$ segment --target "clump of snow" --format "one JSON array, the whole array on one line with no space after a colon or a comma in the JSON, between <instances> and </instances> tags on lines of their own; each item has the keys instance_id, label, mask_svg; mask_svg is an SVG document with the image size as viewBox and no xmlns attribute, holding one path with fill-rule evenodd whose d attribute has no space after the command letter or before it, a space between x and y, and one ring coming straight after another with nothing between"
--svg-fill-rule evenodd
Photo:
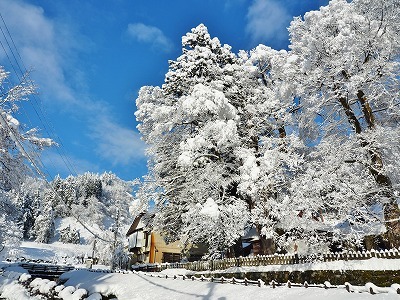
<instances>
[{"instance_id":1,"label":"clump of snow","mask_svg":"<svg viewBox=\"0 0 400 300\"><path fill-rule=\"evenodd\" d=\"M30 278L31 280L31 275L26 273L22 274L21 274L19 278L20 283L21 282L25 282L29 280Z\"/></svg>"},{"instance_id":2,"label":"clump of snow","mask_svg":"<svg viewBox=\"0 0 400 300\"><path fill-rule=\"evenodd\" d=\"M38 296L30 296L30 295L26 289L15 281L14 281L10 283L3 286L5 287L1 288L0 289L1 297L10 300L41 300L42 298ZM1 278L0 280L0 287L1 285Z\"/></svg>"},{"instance_id":3,"label":"clump of snow","mask_svg":"<svg viewBox=\"0 0 400 300\"><path fill-rule=\"evenodd\" d=\"M58 294L66 287L63 285L59 285L54 288L54 289L57 294Z\"/></svg>"},{"instance_id":4,"label":"clump of snow","mask_svg":"<svg viewBox=\"0 0 400 300\"><path fill-rule=\"evenodd\" d=\"M94 293L90 295L85 299L88 300L102 300L102 295L99 293Z\"/></svg>"},{"instance_id":5,"label":"clump of snow","mask_svg":"<svg viewBox=\"0 0 400 300\"><path fill-rule=\"evenodd\" d=\"M54 287L58 285L57 284L55 281L49 281L46 283L44 283L40 286L39 291L40 293L45 294L49 294Z\"/></svg>"},{"instance_id":6,"label":"clump of snow","mask_svg":"<svg viewBox=\"0 0 400 300\"><path fill-rule=\"evenodd\" d=\"M8 125L14 128L14 129L18 129L18 128L20 125L19 121L9 114L6 115L6 116L8 123Z\"/></svg>"},{"instance_id":7,"label":"clump of snow","mask_svg":"<svg viewBox=\"0 0 400 300\"><path fill-rule=\"evenodd\" d=\"M66 299L64 300L71 299L71 296L76 290L74 286L66 286L65 288L60 291L58 295L61 299Z\"/></svg>"},{"instance_id":8,"label":"clump of snow","mask_svg":"<svg viewBox=\"0 0 400 300\"><path fill-rule=\"evenodd\" d=\"M218 219L220 215L220 211L219 210L218 205L212 198L208 198L200 211L201 214L208 216L212 219L216 220Z\"/></svg>"},{"instance_id":9,"label":"clump of snow","mask_svg":"<svg viewBox=\"0 0 400 300\"><path fill-rule=\"evenodd\" d=\"M78 300L82 299L88 294L86 290L81 288L77 289L72 295L71 300Z\"/></svg>"},{"instance_id":10,"label":"clump of snow","mask_svg":"<svg viewBox=\"0 0 400 300\"><path fill-rule=\"evenodd\" d=\"M51 292L57 285L57 283L53 281L48 280L50 279L35 278L30 284L30 287L32 287L32 291L34 292L38 292L42 294L51 294Z\"/></svg>"},{"instance_id":11,"label":"clump of snow","mask_svg":"<svg viewBox=\"0 0 400 300\"><path fill-rule=\"evenodd\" d=\"M13 266L8 268L5 266L1 266L5 268L4 269L3 273L0 273L0 296L4 298L12 300L40 299L36 297L30 297L28 292L26 291L24 287L18 284L18 278L23 274L25 275L27 271L20 267Z\"/></svg>"}]
</instances>

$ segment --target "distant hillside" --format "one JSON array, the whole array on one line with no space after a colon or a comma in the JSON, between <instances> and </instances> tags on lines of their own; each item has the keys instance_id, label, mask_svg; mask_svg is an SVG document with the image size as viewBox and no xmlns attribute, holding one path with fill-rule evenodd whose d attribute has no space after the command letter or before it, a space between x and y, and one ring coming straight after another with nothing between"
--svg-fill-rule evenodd
<instances>
[{"instance_id":1,"label":"distant hillside","mask_svg":"<svg viewBox=\"0 0 400 300\"><path fill-rule=\"evenodd\" d=\"M75 177L70 176L63 180L58 176L50 183L51 187L44 181L30 178L23 185L22 192L18 195L16 202L20 212L18 219L23 231L24 240L42 243L52 243L59 242L67 244L92 245L96 242L95 251L98 258L106 263L111 259L113 251L123 248L123 244L125 240L125 234L132 220L129 212L129 208L133 200L132 191L134 182L122 180L112 173L95 174L90 172Z\"/></svg>"}]
</instances>

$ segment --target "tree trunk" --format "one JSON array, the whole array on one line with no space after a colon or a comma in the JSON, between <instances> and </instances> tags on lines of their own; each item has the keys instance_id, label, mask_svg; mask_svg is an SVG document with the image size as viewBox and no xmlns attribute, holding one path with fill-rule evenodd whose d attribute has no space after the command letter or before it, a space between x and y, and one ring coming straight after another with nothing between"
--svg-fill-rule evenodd
<instances>
[{"instance_id":1,"label":"tree trunk","mask_svg":"<svg viewBox=\"0 0 400 300\"><path fill-rule=\"evenodd\" d=\"M384 215L386 224L386 232L385 236L387 240L389 243L390 247L394 248L398 248L400 245L400 222L399 220L400 212L396 199L395 200L394 197L390 200L390 202L384 205Z\"/></svg>"},{"instance_id":2,"label":"tree trunk","mask_svg":"<svg viewBox=\"0 0 400 300\"><path fill-rule=\"evenodd\" d=\"M240 236L239 238L236 242L232 247L233 253L235 258L236 257L244 256L243 253L244 255L242 243L242 239Z\"/></svg>"},{"instance_id":3,"label":"tree trunk","mask_svg":"<svg viewBox=\"0 0 400 300\"><path fill-rule=\"evenodd\" d=\"M391 180L384 172L382 157L380 151L369 142L364 139L361 139L361 146L368 149L371 163L369 167L369 170L375 181L382 189L381 195L389 201L383 205L385 223L387 232L386 233L386 237L389 243L390 247L400 247L400 210L394 195ZM375 128L375 119L371 108L363 91L359 90L357 93L358 100L361 105L362 111L368 127L371 130ZM343 108L350 124L357 134L361 134L362 130L361 124L355 115L346 98L341 97L339 101Z\"/></svg>"},{"instance_id":4,"label":"tree trunk","mask_svg":"<svg viewBox=\"0 0 400 300\"><path fill-rule=\"evenodd\" d=\"M384 169L382 157L380 151L375 147L369 145L369 152L371 160L370 172L374 176L375 180L383 189L382 196L388 199L388 203L384 204L384 217L386 224L386 237L391 247L400 247L400 211L393 190L392 183L388 175L384 173ZM363 114L369 129L375 129L375 118L367 98L363 92L364 91L358 90L357 97L361 105Z\"/></svg>"},{"instance_id":5,"label":"tree trunk","mask_svg":"<svg viewBox=\"0 0 400 300\"><path fill-rule=\"evenodd\" d=\"M357 134L360 134L362 132L362 128L360 123L356 116L355 115L346 98L342 97L338 99L340 103L344 109L345 113L350 124L353 128Z\"/></svg>"},{"instance_id":6,"label":"tree trunk","mask_svg":"<svg viewBox=\"0 0 400 300\"><path fill-rule=\"evenodd\" d=\"M260 239L259 242L259 247L260 247L259 251L259 255L270 255L275 253L276 251L275 243L274 243L273 239L269 238L267 238L263 235L261 233L261 226L257 224L256 229Z\"/></svg>"}]
</instances>

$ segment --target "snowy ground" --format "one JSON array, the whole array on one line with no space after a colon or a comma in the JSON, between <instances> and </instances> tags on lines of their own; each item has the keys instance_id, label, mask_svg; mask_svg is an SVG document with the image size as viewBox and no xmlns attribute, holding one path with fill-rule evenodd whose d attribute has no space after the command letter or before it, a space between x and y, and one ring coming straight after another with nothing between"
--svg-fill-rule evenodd
<instances>
[{"instance_id":1,"label":"snowy ground","mask_svg":"<svg viewBox=\"0 0 400 300\"><path fill-rule=\"evenodd\" d=\"M320 288L293 288L281 287L273 289L269 286L259 287L196 281L168 278L160 278L148 276L141 272L134 274L95 274L84 271L75 271L76 274L70 273L65 276L70 278L65 285L75 285L93 292L109 292L115 295L120 299L186 299L265 299L276 299L297 300L306 299L310 300L315 299L322 299L326 300L337 299L400 299L399 295L393 293L387 294L372 295L365 293L348 293L344 288L327 290Z\"/></svg>"},{"instance_id":2,"label":"snowy ground","mask_svg":"<svg viewBox=\"0 0 400 300\"><path fill-rule=\"evenodd\" d=\"M288 265L277 265L255 266L233 267L222 271L218 270L212 273L230 273L257 272L280 271L288 271L290 272L295 271L318 270L337 270L341 271L352 270L400 270L400 259L393 259L373 258L363 260L354 260L346 261L342 260L326 262L319 262L298 264ZM400 277L397 282L400 283ZM204 273L210 273L208 272L201 272Z\"/></svg>"},{"instance_id":3,"label":"snowy ground","mask_svg":"<svg viewBox=\"0 0 400 300\"><path fill-rule=\"evenodd\" d=\"M72 264L76 264L78 257L90 256L92 252L91 245L64 244L60 242L57 242L49 244L44 244L33 242L24 241L21 245L18 251L15 256L21 258L23 257L27 259L34 260L41 260L45 261Z\"/></svg>"},{"instance_id":4,"label":"snowy ground","mask_svg":"<svg viewBox=\"0 0 400 300\"><path fill-rule=\"evenodd\" d=\"M101 299L99 293L106 295L115 295L119 300L150 299L217 299L221 300L236 299L267 299L306 300L321 299L327 300L340 299L400 299L400 295L395 294L399 285L382 289L383 293L372 295L368 293L368 286L354 288L361 292L348 293L343 286L333 289L295 287L289 288L285 286L274 288L268 285L260 287L256 286L246 286L238 284L216 283L205 281L193 281L189 279L183 280L181 276L174 280L173 275L191 275L190 271L182 269L169 269L159 273L148 274L141 272L124 274L116 273L91 272L84 269L80 269L63 274L61 278L66 281L63 286L58 286L53 282L39 279L30 284L36 289L43 291L57 290L57 295L63 299L80 299L79 295L86 295L87 299L94 300ZM313 269L318 270L328 269L333 270L400 270L400 259L383 259L373 258L368 260L352 261L340 261L293 265L231 268L229 272L258 271L286 271ZM46 245L24 242L19 253L20 255L30 259L38 259L65 263L65 258L70 256L69 263L73 263L73 257L84 255L90 252L90 246L68 245L57 243ZM18 267L6 268L0 279L0 294L7 299L42 299L37 297L29 296L24 288L16 282L24 270ZM400 283L400 279L394 279L394 283ZM106 269L105 265L96 267ZM84 267L78 263L77 267ZM166 274L170 278L165 278ZM155 277L158 275L163 278Z\"/></svg>"},{"instance_id":5,"label":"snowy ground","mask_svg":"<svg viewBox=\"0 0 400 300\"><path fill-rule=\"evenodd\" d=\"M326 300L341 299L400 299L400 295L396 294L396 287L382 289L385 293L373 295L369 294L367 287L354 287L364 293L348 293L343 286L333 289L295 287L289 288L284 286L273 289L270 285L260 287L226 283L222 284L188 279L184 280L180 277L173 279L173 275L187 275L191 272L183 269L171 269L158 273L147 274L142 272L122 274L118 273L91 272L83 269L73 271L63 274L61 278L65 280L64 286L55 287L59 292L63 299L81 299L76 296L87 293L88 299L100 299L99 293L106 295L115 295L119 300L148 299L218 299L222 300L235 299L269 299L304 300L322 299ZM30 299L39 299L27 295L25 291L20 285L16 285L13 279L17 279L24 270L15 267L7 269L0 279L0 291L3 297L19 300ZM46 291L55 286L53 282L36 280L35 283L38 289ZM379 262L384 265L389 265L393 260L386 262ZM155 277L160 274L163 278ZM377 262L372 262L374 266Z\"/></svg>"},{"instance_id":6,"label":"snowy ground","mask_svg":"<svg viewBox=\"0 0 400 300\"><path fill-rule=\"evenodd\" d=\"M89 299L98 299L99 293L107 295L114 295L120 300L132 300L136 299L145 300L161 299L166 300L171 299L217 299L222 300L251 299L255 299L315 300L320 299L328 300L341 299L357 300L368 299L399 299L400 296L396 294L394 290L390 290L389 293L373 295L366 293L349 293L342 287L336 289L310 288L298 287L294 288L280 287L274 289L269 286L258 287L256 286L249 286L196 281L169 278L165 279L165 272L163 278L151 277L147 274L143 273L116 274L108 273L96 273L83 270L79 270L66 273L63 277L68 281L64 284L65 288L60 293L63 299L77 299L78 294L85 294L85 290L88 291ZM7 296L10 299L16 299L20 300L29 299L36 299L27 296L19 285L8 284L2 288L3 296ZM54 285L44 280L42 284L37 283L38 289L45 290ZM170 269L168 274L172 275Z\"/></svg>"}]
</instances>

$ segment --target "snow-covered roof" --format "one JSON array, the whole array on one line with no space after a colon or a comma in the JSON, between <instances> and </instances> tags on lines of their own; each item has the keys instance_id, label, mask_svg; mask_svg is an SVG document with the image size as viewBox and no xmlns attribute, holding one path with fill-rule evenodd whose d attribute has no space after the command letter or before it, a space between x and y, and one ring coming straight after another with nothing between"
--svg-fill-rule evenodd
<instances>
[{"instance_id":1,"label":"snow-covered roof","mask_svg":"<svg viewBox=\"0 0 400 300\"><path fill-rule=\"evenodd\" d=\"M142 215L143 217L144 213L142 213L138 215L134 220L127 232L126 235L128 237L136 231L137 231L145 227L144 223L141 221Z\"/></svg>"}]
</instances>

